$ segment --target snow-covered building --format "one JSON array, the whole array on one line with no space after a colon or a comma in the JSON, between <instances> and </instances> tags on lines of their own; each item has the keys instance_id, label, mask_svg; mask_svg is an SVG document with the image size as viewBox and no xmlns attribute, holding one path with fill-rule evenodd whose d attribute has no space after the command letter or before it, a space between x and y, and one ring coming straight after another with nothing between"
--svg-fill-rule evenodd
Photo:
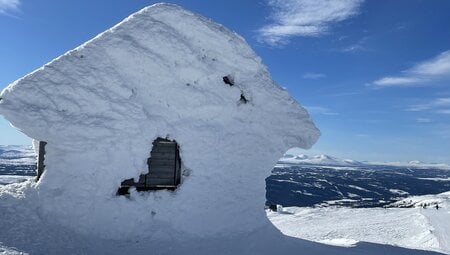
<instances>
[{"instance_id":1,"label":"snow-covered building","mask_svg":"<svg viewBox=\"0 0 450 255\"><path fill-rule=\"evenodd\" d=\"M40 180L31 186L36 192L40 204L39 215L81 232L96 234L110 238L147 234L153 238L168 239L186 235L200 236L223 235L236 235L256 230L270 224L263 209L265 201L265 179L279 158L291 147L309 148L316 141L320 134L307 113L288 93L275 84L260 59L239 35L208 19L171 4L158 4L143 9L82 45L70 51L8 86L0 95L0 113L17 128L36 141L45 141L45 170ZM128 196L117 196L118 189L127 185L151 192L138 192L132 187ZM152 169L167 165L165 170L152 175Z\"/></svg>"}]
</instances>

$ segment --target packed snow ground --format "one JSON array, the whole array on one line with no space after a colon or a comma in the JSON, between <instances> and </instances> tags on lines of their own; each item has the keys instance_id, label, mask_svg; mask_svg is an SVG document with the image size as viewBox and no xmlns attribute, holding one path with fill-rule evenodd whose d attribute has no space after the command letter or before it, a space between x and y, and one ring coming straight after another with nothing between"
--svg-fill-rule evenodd
<instances>
[{"instance_id":1,"label":"packed snow ground","mask_svg":"<svg viewBox=\"0 0 450 255\"><path fill-rule=\"evenodd\" d=\"M394 204L395 208L362 208L358 209L338 207L318 208L305 208L293 207L283 208L281 212L274 212L268 211L268 216L275 226L285 234L294 237L333 245L350 247L360 242L367 242L392 245L417 249L430 250L450 254L450 191L442 194L410 197ZM435 209L435 204L439 204L439 210ZM422 208L424 204L428 205L426 209ZM399 207L411 207L409 208L397 208Z\"/></svg>"}]
</instances>

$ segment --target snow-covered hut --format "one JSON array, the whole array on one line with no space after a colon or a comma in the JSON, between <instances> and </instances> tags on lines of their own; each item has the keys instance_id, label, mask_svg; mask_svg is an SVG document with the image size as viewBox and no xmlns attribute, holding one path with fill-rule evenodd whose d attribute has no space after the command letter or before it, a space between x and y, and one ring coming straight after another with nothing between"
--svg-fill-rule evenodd
<instances>
[{"instance_id":1,"label":"snow-covered hut","mask_svg":"<svg viewBox=\"0 0 450 255\"><path fill-rule=\"evenodd\" d=\"M173 238L178 235L210 236L215 235L234 235L254 231L269 223L263 209L265 201L265 180L278 159L291 147L309 148L320 134L307 113L288 93L275 84L259 58L239 35L208 19L171 4L158 4L143 9L82 45L70 51L8 86L0 95L0 113L25 134L37 141L45 141L45 170L39 181L32 185L40 204L40 215L83 233L90 233L112 238L146 234L156 238ZM170 165L180 173L170 190L138 192L132 187L128 196L117 196L117 189L131 180L132 186L149 176L149 165L158 142L166 142L175 146L169 154L178 156L178 166Z\"/></svg>"}]
</instances>

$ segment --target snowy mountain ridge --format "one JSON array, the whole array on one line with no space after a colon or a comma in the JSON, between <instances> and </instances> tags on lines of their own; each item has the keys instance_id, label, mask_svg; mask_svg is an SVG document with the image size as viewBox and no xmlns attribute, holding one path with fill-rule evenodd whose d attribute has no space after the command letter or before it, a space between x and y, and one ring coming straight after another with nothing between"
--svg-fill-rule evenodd
<instances>
[{"instance_id":1,"label":"snowy mountain ridge","mask_svg":"<svg viewBox=\"0 0 450 255\"><path fill-rule=\"evenodd\" d=\"M389 166L408 167L413 167L419 168L417 167L426 168L433 168L446 169L450 170L450 165L443 163L426 163L421 161L415 160L407 162L370 162L366 164L371 165L385 165Z\"/></svg>"},{"instance_id":2,"label":"snowy mountain ridge","mask_svg":"<svg viewBox=\"0 0 450 255\"><path fill-rule=\"evenodd\" d=\"M323 154L318 155L310 156L304 154L294 155L289 154L285 154L279 161L279 163L284 164L282 163L293 164L306 164L321 165L342 166L346 166L361 165L364 164L360 162L355 160L347 159L341 159L336 157Z\"/></svg>"},{"instance_id":3,"label":"snowy mountain ridge","mask_svg":"<svg viewBox=\"0 0 450 255\"><path fill-rule=\"evenodd\" d=\"M417 160L413 160L408 162L380 162L358 161L350 159L343 159L336 157L324 154L315 155L311 156L303 154L295 155L289 154L285 154L278 162L278 164L288 164L311 165L338 166L368 166L372 165L383 166L413 167L429 168L450 169L450 165L442 163L428 163Z\"/></svg>"},{"instance_id":4,"label":"snowy mountain ridge","mask_svg":"<svg viewBox=\"0 0 450 255\"><path fill-rule=\"evenodd\" d=\"M0 145L0 164L17 165L36 165L36 155L32 146L20 145Z\"/></svg>"}]
</instances>

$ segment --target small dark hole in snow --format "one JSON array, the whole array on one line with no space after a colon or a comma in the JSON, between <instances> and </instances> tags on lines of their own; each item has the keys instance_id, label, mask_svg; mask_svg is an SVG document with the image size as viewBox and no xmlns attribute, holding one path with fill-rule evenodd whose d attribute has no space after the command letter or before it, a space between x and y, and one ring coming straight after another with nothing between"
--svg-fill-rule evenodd
<instances>
[{"instance_id":1,"label":"small dark hole in snow","mask_svg":"<svg viewBox=\"0 0 450 255\"><path fill-rule=\"evenodd\" d=\"M269 207L270 210L274 212L277 212L277 205L275 204L270 204Z\"/></svg>"},{"instance_id":2,"label":"small dark hole in snow","mask_svg":"<svg viewBox=\"0 0 450 255\"><path fill-rule=\"evenodd\" d=\"M130 187L120 187L117 192L116 195L130 195L129 190Z\"/></svg>"},{"instance_id":3,"label":"small dark hole in snow","mask_svg":"<svg viewBox=\"0 0 450 255\"><path fill-rule=\"evenodd\" d=\"M240 102L244 103L245 105L248 101L248 99L243 95L245 94L241 93L240 98Z\"/></svg>"},{"instance_id":4,"label":"small dark hole in snow","mask_svg":"<svg viewBox=\"0 0 450 255\"><path fill-rule=\"evenodd\" d=\"M223 81L224 83L229 85L232 86L234 85L234 78L232 76L228 75L223 77Z\"/></svg>"}]
</instances>

